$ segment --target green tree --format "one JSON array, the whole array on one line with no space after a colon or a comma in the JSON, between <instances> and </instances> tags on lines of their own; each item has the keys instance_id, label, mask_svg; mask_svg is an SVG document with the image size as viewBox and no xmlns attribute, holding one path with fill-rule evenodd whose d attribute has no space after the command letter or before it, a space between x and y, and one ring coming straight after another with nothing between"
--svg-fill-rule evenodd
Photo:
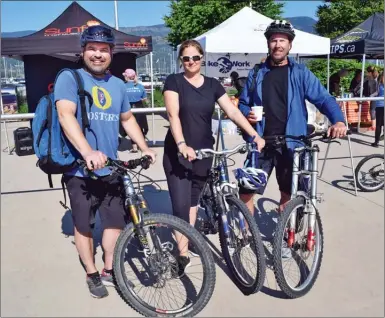
<instances>
[{"instance_id":1,"label":"green tree","mask_svg":"<svg viewBox=\"0 0 385 318\"><path fill-rule=\"evenodd\" d=\"M175 47L185 40L194 38L204 33L218 25L230 17L245 6L249 6L250 1L236 0L172 0L170 5L171 9L170 15L164 17L165 25L171 29L167 37L167 39L170 45ZM252 5L253 9L264 15L274 19L280 18L284 4L282 3L277 3L273 0L253 0Z\"/></svg>"},{"instance_id":2,"label":"green tree","mask_svg":"<svg viewBox=\"0 0 385 318\"><path fill-rule=\"evenodd\" d=\"M384 13L384 0L332 0L330 1L325 1L325 4L318 6L317 12L318 20L315 26L315 29L319 35L331 38L333 38L350 30L365 20L376 12Z\"/></svg>"},{"instance_id":3,"label":"green tree","mask_svg":"<svg viewBox=\"0 0 385 318\"><path fill-rule=\"evenodd\" d=\"M362 70L362 63L355 60L331 59L330 62L330 76L335 73L344 68L345 69L349 70L349 75L341 79L341 85L344 91L344 92L348 92L350 85L351 81L353 78L356 70ZM327 60L323 59L313 59L306 63L307 67L311 70L320 81L322 85L326 88L327 86ZM383 71L383 67L376 66L379 71ZM373 64L366 64L366 67L371 65Z\"/></svg>"}]
</instances>

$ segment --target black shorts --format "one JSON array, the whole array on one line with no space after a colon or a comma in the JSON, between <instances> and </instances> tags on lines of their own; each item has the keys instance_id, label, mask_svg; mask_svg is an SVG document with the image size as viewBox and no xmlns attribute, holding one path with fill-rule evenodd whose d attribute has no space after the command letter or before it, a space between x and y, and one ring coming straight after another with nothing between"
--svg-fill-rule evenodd
<instances>
[{"instance_id":1,"label":"black shorts","mask_svg":"<svg viewBox=\"0 0 385 318\"><path fill-rule=\"evenodd\" d=\"M259 154L256 164L255 168L262 169L268 174L269 178L274 167L276 168L276 178L279 186L279 190L284 193L291 194L292 178L293 158L286 146L284 146L276 149L266 148ZM263 194L266 187L262 187L255 191L242 188L239 184L239 194ZM248 156L245 161L245 167L251 167L251 162Z\"/></svg>"},{"instance_id":2,"label":"black shorts","mask_svg":"<svg viewBox=\"0 0 385 318\"><path fill-rule=\"evenodd\" d=\"M95 214L98 209L103 229L114 228L123 229L127 223L128 219L124 207L124 198L123 185L120 176L116 175L101 177L96 180L74 176L64 175L63 177L66 185L69 196L72 213L73 221L76 228L80 233L87 234L91 232L95 224Z\"/></svg>"}]
</instances>

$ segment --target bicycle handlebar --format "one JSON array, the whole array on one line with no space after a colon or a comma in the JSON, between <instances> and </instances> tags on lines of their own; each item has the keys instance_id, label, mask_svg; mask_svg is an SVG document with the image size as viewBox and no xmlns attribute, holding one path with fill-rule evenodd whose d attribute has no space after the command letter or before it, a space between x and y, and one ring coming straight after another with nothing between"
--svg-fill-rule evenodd
<instances>
[{"instance_id":1,"label":"bicycle handlebar","mask_svg":"<svg viewBox=\"0 0 385 318\"><path fill-rule=\"evenodd\" d=\"M317 137L323 137L319 139L316 140L321 141L326 143L333 142L338 142L332 139L336 139L335 138L327 136L328 132L328 130L323 130L321 131L312 133L308 135L292 136L294 135L283 135L269 136L263 137L267 143L279 142L284 140L287 139L291 139L305 142L313 139ZM348 129L347 134L347 135L351 135L351 131L349 130Z\"/></svg>"},{"instance_id":2,"label":"bicycle handlebar","mask_svg":"<svg viewBox=\"0 0 385 318\"><path fill-rule=\"evenodd\" d=\"M112 159L108 157L105 166L108 167L115 167L119 169L128 170L132 170L140 166L144 169L148 169L150 165L152 160L150 156L143 156L143 157L126 161L116 160L117 159ZM77 161L79 165L79 166L83 167L85 172L90 175L93 179L97 178L93 171L88 169L86 161L82 160L83 159L78 159Z\"/></svg>"},{"instance_id":3,"label":"bicycle handlebar","mask_svg":"<svg viewBox=\"0 0 385 318\"><path fill-rule=\"evenodd\" d=\"M195 152L197 156L196 158L199 160L201 159L210 157L216 155L221 155L232 154L238 152L242 153L246 153L247 151L248 146L252 144L250 143L243 143L233 148L228 150L216 151L212 149L206 148L208 149L204 149L196 150Z\"/></svg>"}]
</instances>

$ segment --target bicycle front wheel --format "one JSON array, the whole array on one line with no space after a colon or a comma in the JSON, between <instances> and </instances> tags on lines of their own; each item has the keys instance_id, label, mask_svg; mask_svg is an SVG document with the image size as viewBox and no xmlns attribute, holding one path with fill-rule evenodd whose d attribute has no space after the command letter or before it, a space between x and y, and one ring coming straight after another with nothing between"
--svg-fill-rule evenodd
<instances>
[{"instance_id":1,"label":"bicycle front wheel","mask_svg":"<svg viewBox=\"0 0 385 318\"><path fill-rule=\"evenodd\" d=\"M234 196L229 196L225 198L228 205L229 210L226 214L225 218L220 218L219 235L222 252L227 265L231 271L236 285L245 295L249 295L258 292L262 287L265 279L266 265L263 245L259 230L256 223L245 204L239 199Z\"/></svg>"},{"instance_id":2,"label":"bicycle front wheel","mask_svg":"<svg viewBox=\"0 0 385 318\"><path fill-rule=\"evenodd\" d=\"M303 212L305 208L305 199L302 197L297 197L288 203L278 219L277 229L275 233L273 244L273 263L275 276L280 289L290 298L295 298L302 297L310 291L314 284L318 276L320 270L323 254L323 230L320 217L317 211L316 215L316 219L314 231L314 247L310 252L307 248L307 239L309 214ZM296 219L295 240L291 247L288 246L287 230L289 225L291 216L296 211Z\"/></svg>"},{"instance_id":3,"label":"bicycle front wheel","mask_svg":"<svg viewBox=\"0 0 385 318\"><path fill-rule=\"evenodd\" d=\"M362 191L367 192L374 192L384 187L384 155L380 154L376 154L365 157L358 164L355 170L355 173L357 185Z\"/></svg>"},{"instance_id":4,"label":"bicycle front wheel","mask_svg":"<svg viewBox=\"0 0 385 318\"><path fill-rule=\"evenodd\" d=\"M143 248L136 228L131 222L119 236L115 249L113 267L117 286L122 298L135 310L141 314L148 317L161 316L195 316L206 306L214 291L216 277L215 270L215 265L212 253L208 245L198 231L186 222L172 215L158 214L151 214L143 218L143 231L150 235L152 248ZM181 276L178 271L178 259L179 253L178 244L175 237L175 232L178 232L186 237L198 256L190 259L190 263Z\"/></svg>"}]
</instances>

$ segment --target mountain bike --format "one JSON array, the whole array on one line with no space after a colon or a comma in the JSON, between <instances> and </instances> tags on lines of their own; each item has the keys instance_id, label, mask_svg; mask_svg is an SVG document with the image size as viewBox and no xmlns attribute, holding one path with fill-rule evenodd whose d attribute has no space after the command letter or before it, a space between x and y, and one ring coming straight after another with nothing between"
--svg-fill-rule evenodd
<instances>
[{"instance_id":1,"label":"mountain bike","mask_svg":"<svg viewBox=\"0 0 385 318\"><path fill-rule=\"evenodd\" d=\"M273 242L273 261L275 277L281 290L290 298L302 297L310 291L314 284L320 271L324 247L324 237L322 224L317 204L322 201L322 196L317 193L318 161L319 148L317 144L313 144L314 141L321 141L326 143L339 142L327 137L327 130L314 132L314 127L308 127L309 132L307 136L293 136L287 135L266 137L266 147L272 146L277 147L284 145L287 139L299 142L302 146L295 149L294 153L291 199L287 204L279 217ZM297 271L297 277L293 278L285 275L293 273ZM306 263L309 259L314 259L310 266Z\"/></svg>"},{"instance_id":2,"label":"mountain bike","mask_svg":"<svg viewBox=\"0 0 385 318\"><path fill-rule=\"evenodd\" d=\"M124 195L124 205L127 215L132 219L121 233L115 246L113 262L113 271L116 284L122 298L135 310L145 316L195 316L206 306L214 291L216 277L214 260L210 249L201 234L191 225L177 217L171 215L151 213L149 208L142 194L136 190L128 171L140 166L143 170L149 168L152 159L148 156L127 161L113 160L109 158L106 164L113 172L121 176ZM185 269L181 276L178 261L179 254L178 245L175 238L175 231L183 234L193 246L197 254L191 262L190 267ZM87 169L85 162L79 160L79 164L83 166L84 170L91 178L96 179L96 175ZM199 264L202 269L202 277L198 277ZM167 297L169 306L166 308ZM196 281L201 286L195 286ZM176 290L171 289L176 286ZM127 271L131 269L132 273Z\"/></svg>"},{"instance_id":3,"label":"mountain bike","mask_svg":"<svg viewBox=\"0 0 385 318\"><path fill-rule=\"evenodd\" d=\"M374 154L365 157L360 161L356 167L355 172L356 179L357 185L362 191L367 192L374 192L384 187L384 154ZM363 166L369 162L371 164L367 165L371 168L367 171Z\"/></svg>"},{"instance_id":4,"label":"mountain bike","mask_svg":"<svg viewBox=\"0 0 385 318\"><path fill-rule=\"evenodd\" d=\"M205 220L202 220L199 228L202 234L215 234L219 233L220 246L227 265L231 271L234 282L237 286L245 295L249 295L259 291L263 285L265 278L265 271L266 265L263 245L259 230L255 221L247 207L239 198L237 184L230 182L226 170L226 165L227 155L231 155L237 153L246 153L252 145L244 143L230 150L216 151L209 149L196 150L197 159L200 160L214 156L214 165L210 170L208 179L203 188L199 202L200 207L205 211ZM242 255L247 259L242 261Z\"/></svg>"}]
</instances>

